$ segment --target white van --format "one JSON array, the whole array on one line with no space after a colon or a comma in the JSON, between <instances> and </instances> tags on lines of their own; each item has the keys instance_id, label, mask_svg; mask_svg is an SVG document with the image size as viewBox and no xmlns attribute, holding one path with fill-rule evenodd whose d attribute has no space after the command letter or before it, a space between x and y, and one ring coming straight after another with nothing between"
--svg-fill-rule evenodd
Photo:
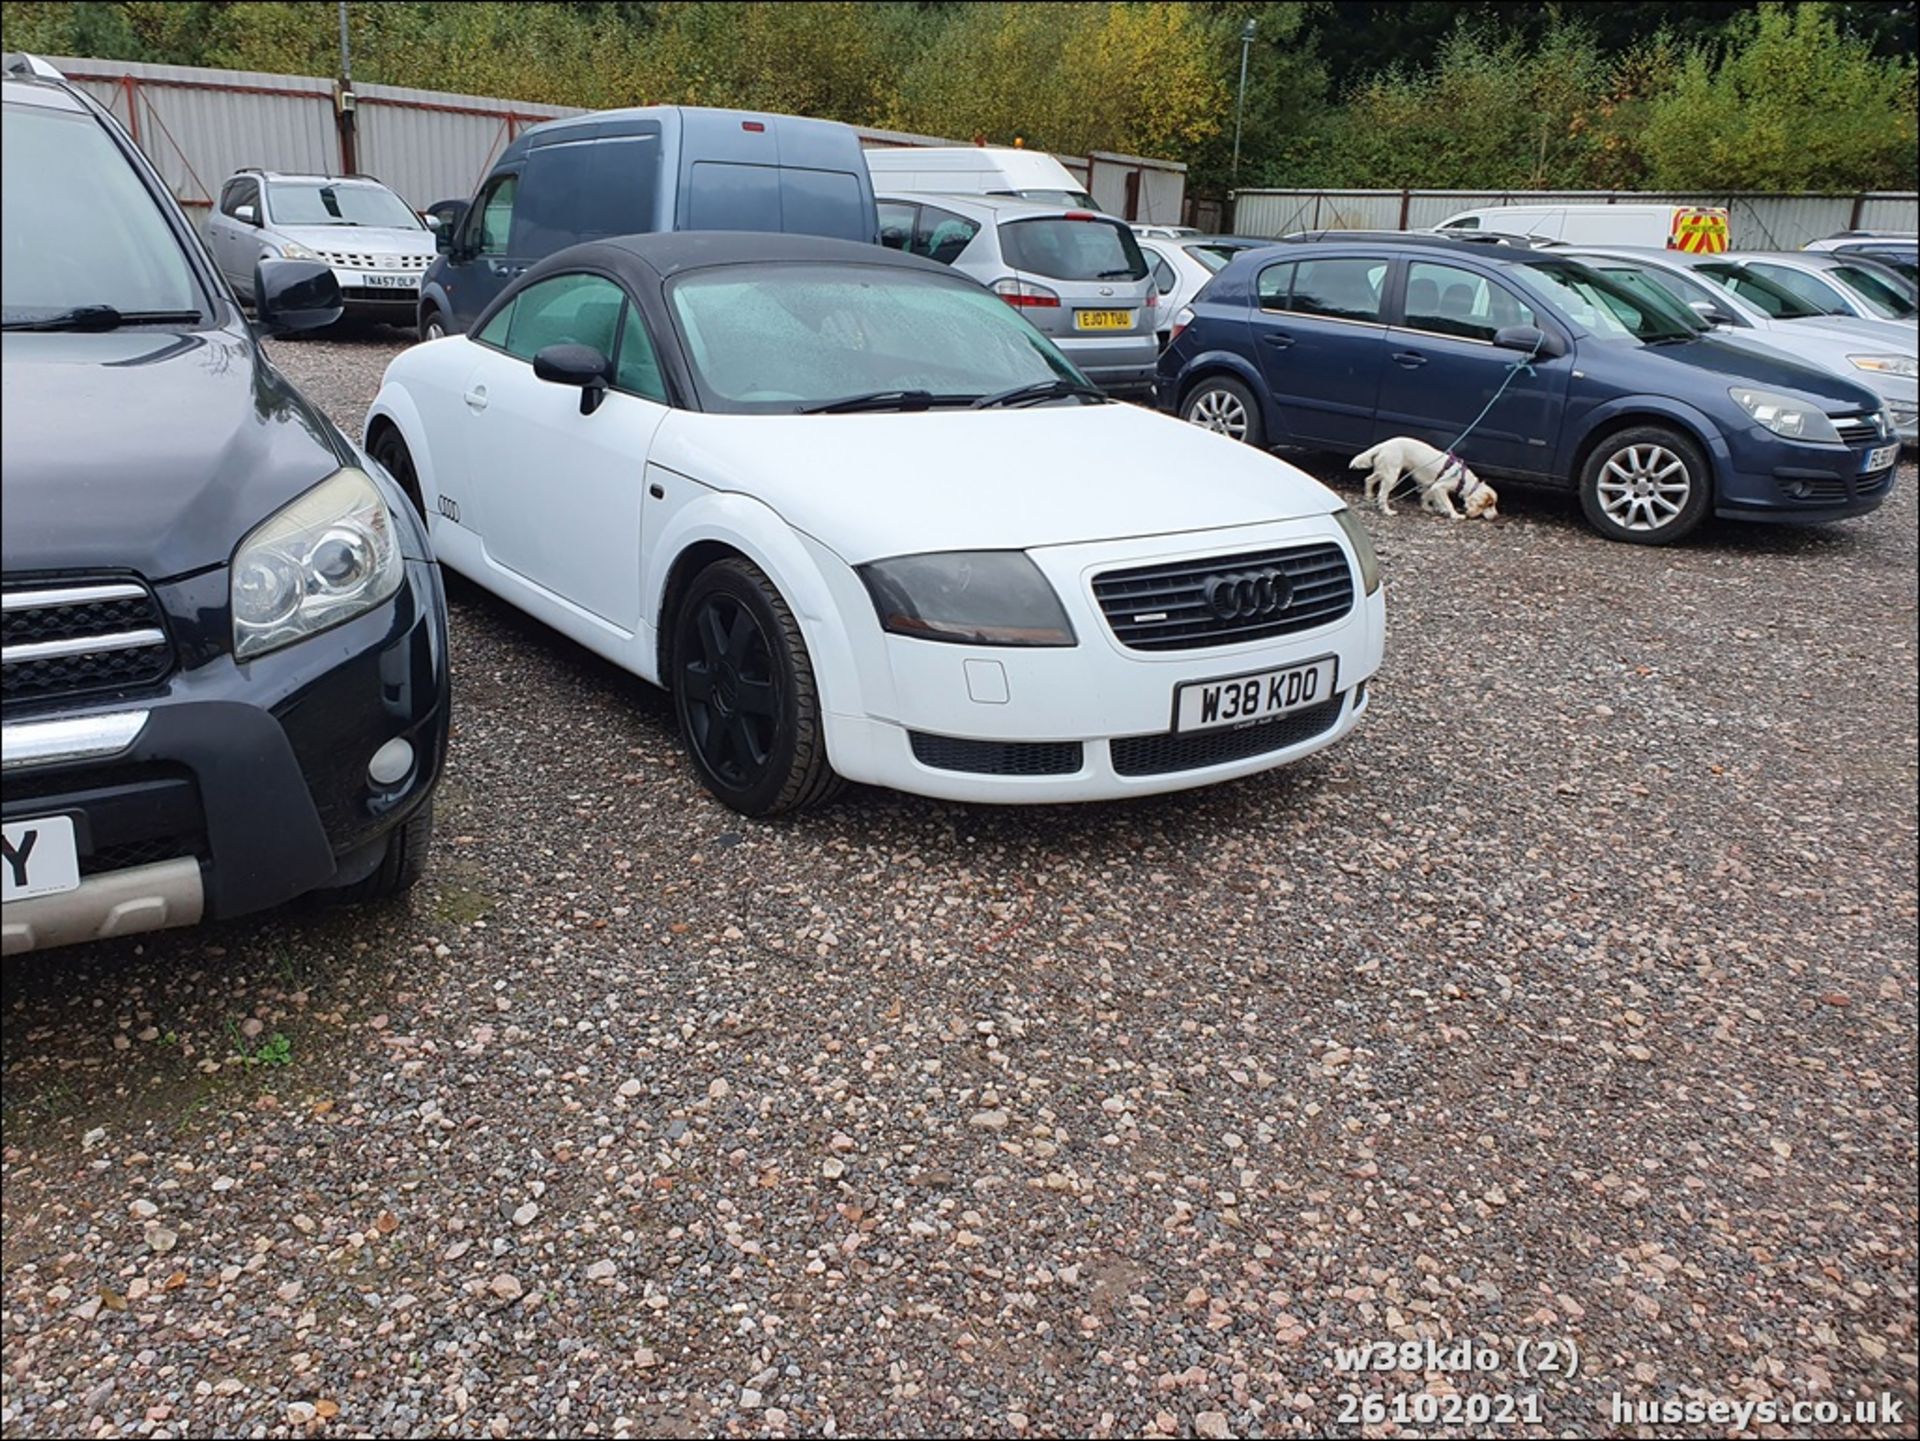
<instances>
[{"instance_id":1,"label":"white van","mask_svg":"<svg viewBox=\"0 0 1920 1441\"><path fill-rule=\"evenodd\" d=\"M1477 230L1550 239L1583 246L1622 246L1670 249L1694 253L1720 253L1728 249L1728 212L1725 208L1661 204L1612 204L1599 203L1491 207L1461 212L1436 227L1440 232Z\"/></svg>"},{"instance_id":2,"label":"white van","mask_svg":"<svg viewBox=\"0 0 1920 1441\"><path fill-rule=\"evenodd\" d=\"M1009 147L965 146L867 148L865 154L875 191L1001 195L1093 210L1099 209L1079 180L1049 153Z\"/></svg>"}]
</instances>

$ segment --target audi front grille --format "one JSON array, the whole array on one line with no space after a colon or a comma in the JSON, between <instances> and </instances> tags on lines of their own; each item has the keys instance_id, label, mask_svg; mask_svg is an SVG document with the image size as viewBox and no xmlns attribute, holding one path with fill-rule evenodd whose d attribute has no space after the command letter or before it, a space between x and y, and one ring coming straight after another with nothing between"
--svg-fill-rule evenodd
<instances>
[{"instance_id":1,"label":"audi front grille","mask_svg":"<svg viewBox=\"0 0 1920 1441\"><path fill-rule=\"evenodd\" d=\"M1163 651L1217 647L1301 632L1336 621L1351 612L1355 596L1353 575L1346 554L1336 543L1322 543L1156 564L1103 573L1093 580L1094 595L1115 637L1130 650Z\"/></svg>"},{"instance_id":2,"label":"audi front grille","mask_svg":"<svg viewBox=\"0 0 1920 1441\"><path fill-rule=\"evenodd\" d=\"M142 688L163 680L173 670L174 654L154 593L143 583L135 580L44 582L7 588L0 595L4 637L0 647L0 693L8 703L37 703L85 695Z\"/></svg>"}]
</instances>

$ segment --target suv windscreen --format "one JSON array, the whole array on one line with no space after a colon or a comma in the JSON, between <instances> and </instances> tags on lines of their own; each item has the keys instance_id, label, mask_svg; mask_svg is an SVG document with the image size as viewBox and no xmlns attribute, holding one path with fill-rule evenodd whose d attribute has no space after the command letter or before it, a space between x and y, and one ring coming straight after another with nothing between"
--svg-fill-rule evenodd
<instances>
[{"instance_id":1,"label":"suv windscreen","mask_svg":"<svg viewBox=\"0 0 1920 1441\"><path fill-rule=\"evenodd\" d=\"M1525 287L1558 308L1565 315L1599 339L1654 342L1692 338L1708 327L1675 301L1638 298L1584 266L1565 261L1528 261L1511 267L1510 274Z\"/></svg>"},{"instance_id":2,"label":"suv windscreen","mask_svg":"<svg viewBox=\"0 0 1920 1441\"><path fill-rule=\"evenodd\" d=\"M1103 280L1139 281L1147 277L1148 266L1132 232L1119 222L1094 218L1048 217L1004 222L999 228L1003 256L1016 269L1051 279L1088 281Z\"/></svg>"},{"instance_id":3,"label":"suv windscreen","mask_svg":"<svg viewBox=\"0 0 1920 1441\"><path fill-rule=\"evenodd\" d=\"M90 114L31 105L8 105L0 137L0 314L8 325L49 321L86 307L109 307L127 317L157 316L203 318L207 299L180 243L157 202L103 126Z\"/></svg>"},{"instance_id":4,"label":"suv windscreen","mask_svg":"<svg viewBox=\"0 0 1920 1441\"><path fill-rule=\"evenodd\" d=\"M283 226L353 226L423 230L424 224L398 196L380 185L285 181L268 182L269 218L273 224Z\"/></svg>"}]
</instances>

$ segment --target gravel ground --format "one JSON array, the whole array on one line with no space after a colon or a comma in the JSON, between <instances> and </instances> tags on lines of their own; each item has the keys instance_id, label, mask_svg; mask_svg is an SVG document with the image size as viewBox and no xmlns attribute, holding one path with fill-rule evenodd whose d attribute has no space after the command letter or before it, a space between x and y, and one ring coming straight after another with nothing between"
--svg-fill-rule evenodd
<instances>
[{"instance_id":1,"label":"gravel ground","mask_svg":"<svg viewBox=\"0 0 1920 1441\"><path fill-rule=\"evenodd\" d=\"M409 902L357 914L309 907L210 929L29 958L5 975L4 1428L10 1434L1355 1434L1343 1396L1537 1396L1541 1419L1497 1434L1653 1434L1609 1419L1609 1401L1899 1398L1905 1418L1871 1426L1752 1427L1761 1434L1911 1435L1916 1397L1916 516L1912 466L1880 514L1820 530L1717 526L1677 551L1603 544L1563 501L1509 497L1495 525L1369 516L1391 578L1389 656L1368 722L1348 743L1282 774L1152 802L1040 811L974 809L857 789L828 811L777 824L748 823L710 802L679 755L661 696L466 586L454 586L457 717L432 875ZM287 370L353 431L394 341L282 344ZM1333 1348L1422 1337L1478 1339L1498 1369L1337 1375ZM1578 1348L1574 1375L1541 1367L1547 1340Z\"/></svg>"}]
</instances>

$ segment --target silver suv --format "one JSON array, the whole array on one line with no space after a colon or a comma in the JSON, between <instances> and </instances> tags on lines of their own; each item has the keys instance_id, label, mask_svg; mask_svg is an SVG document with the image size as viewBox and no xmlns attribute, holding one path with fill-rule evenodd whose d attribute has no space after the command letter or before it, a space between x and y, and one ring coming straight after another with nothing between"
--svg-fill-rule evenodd
<instances>
[{"instance_id":1,"label":"silver suv","mask_svg":"<svg viewBox=\"0 0 1920 1441\"><path fill-rule=\"evenodd\" d=\"M378 180L362 176L338 177L286 174L249 168L228 179L206 227L210 246L223 273L243 299L252 300L254 265L261 259L281 258L322 261L334 270L349 315L411 326L423 273L436 256L434 233L402 199Z\"/></svg>"},{"instance_id":2,"label":"silver suv","mask_svg":"<svg viewBox=\"0 0 1920 1441\"><path fill-rule=\"evenodd\" d=\"M945 263L988 286L1059 347L1089 379L1113 395L1151 395L1158 355L1156 314L1158 298L1149 265L1128 225L1109 216L1021 199L965 195L913 193L877 196L883 244Z\"/></svg>"}]
</instances>

